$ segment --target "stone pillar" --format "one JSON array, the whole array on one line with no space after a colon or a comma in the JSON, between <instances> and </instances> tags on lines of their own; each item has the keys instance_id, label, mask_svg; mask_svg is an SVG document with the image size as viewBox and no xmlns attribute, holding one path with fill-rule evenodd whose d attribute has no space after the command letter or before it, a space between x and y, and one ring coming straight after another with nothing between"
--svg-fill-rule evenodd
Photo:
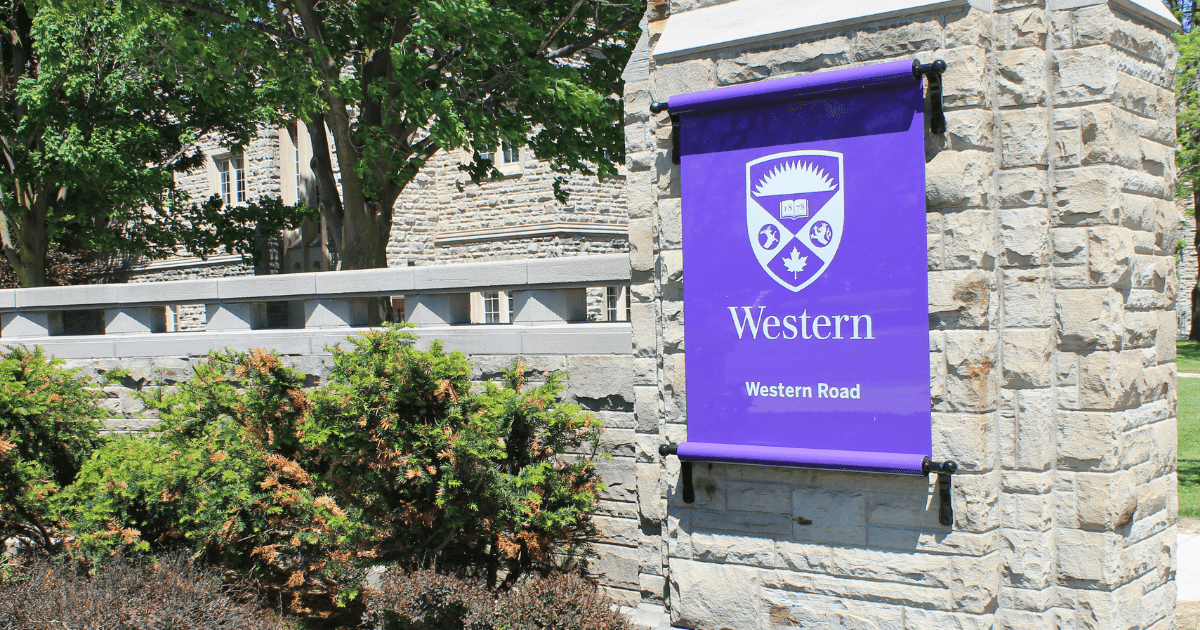
<instances>
[{"instance_id":1,"label":"stone pillar","mask_svg":"<svg viewBox=\"0 0 1200 630\"><path fill-rule=\"evenodd\" d=\"M407 296L405 302L405 321L418 325L441 325L465 323L470 323L470 306L469 293L461 294L421 294Z\"/></svg>"},{"instance_id":2,"label":"stone pillar","mask_svg":"<svg viewBox=\"0 0 1200 630\"><path fill-rule=\"evenodd\" d=\"M642 435L637 465L638 567L641 589L635 621L654 626L665 612L676 627L725 628L1171 628L1174 607L1176 277L1173 258L1178 221L1174 203L1173 20L1155 0L983 0L905 3L910 9L872 14L859 4L800 1L770 9L772 0L652 1L625 80L637 431ZM945 59L946 135L926 135L931 397L934 459L956 459L953 527L939 525L932 479L716 464L695 466L696 502L685 505L678 495L678 461L659 457L652 446L686 440L680 173L672 158L669 114L650 115L649 102L720 86L916 56L924 62ZM741 40L720 42L721 32Z\"/></svg>"},{"instance_id":3,"label":"stone pillar","mask_svg":"<svg viewBox=\"0 0 1200 630\"><path fill-rule=\"evenodd\" d=\"M575 321L584 321L586 317L586 290L582 288L572 289L526 290L513 292L513 324L558 324Z\"/></svg>"}]
</instances>

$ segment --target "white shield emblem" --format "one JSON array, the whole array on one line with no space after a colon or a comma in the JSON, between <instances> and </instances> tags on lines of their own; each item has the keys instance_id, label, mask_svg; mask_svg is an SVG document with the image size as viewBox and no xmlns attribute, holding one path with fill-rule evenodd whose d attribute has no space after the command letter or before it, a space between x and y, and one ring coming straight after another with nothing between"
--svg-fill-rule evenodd
<instances>
[{"instance_id":1,"label":"white shield emblem","mask_svg":"<svg viewBox=\"0 0 1200 630\"><path fill-rule=\"evenodd\" d=\"M843 154L826 151L794 151L766 156L747 163L746 196L748 235L753 252L763 269L778 283L794 292L802 290L821 276L833 259L840 244L844 225Z\"/></svg>"}]
</instances>

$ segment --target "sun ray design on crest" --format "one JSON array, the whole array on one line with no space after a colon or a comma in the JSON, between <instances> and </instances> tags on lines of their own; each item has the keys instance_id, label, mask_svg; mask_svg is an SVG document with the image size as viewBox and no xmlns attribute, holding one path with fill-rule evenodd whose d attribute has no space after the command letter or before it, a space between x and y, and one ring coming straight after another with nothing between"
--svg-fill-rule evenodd
<instances>
[{"instance_id":1,"label":"sun ray design on crest","mask_svg":"<svg viewBox=\"0 0 1200 630\"><path fill-rule=\"evenodd\" d=\"M755 190L755 195L761 196L823 192L836 190L836 186L831 177L813 163L807 162L792 161L778 165L762 178Z\"/></svg>"}]
</instances>

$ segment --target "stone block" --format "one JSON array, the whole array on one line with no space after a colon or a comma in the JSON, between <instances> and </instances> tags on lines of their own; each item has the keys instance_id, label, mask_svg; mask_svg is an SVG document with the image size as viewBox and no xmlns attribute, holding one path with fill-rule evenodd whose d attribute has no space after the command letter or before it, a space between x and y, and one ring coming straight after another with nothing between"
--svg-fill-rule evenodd
<instances>
[{"instance_id":1,"label":"stone block","mask_svg":"<svg viewBox=\"0 0 1200 630\"><path fill-rule=\"evenodd\" d=\"M1114 164L1129 168L1138 168L1140 164L1140 144L1136 125L1130 115L1108 106L1098 106L1081 109L1080 116L1082 146L1080 161L1081 165L1106 164Z\"/></svg>"},{"instance_id":2,"label":"stone block","mask_svg":"<svg viewBox=\"0 0 1200 630\"><path fill-rule=\"evenodd\" d=\"M955 509L955 518L954 529L971 532L982 532L997 528L1000 523L1000 512L997 508L999 494L1000 478L998 472L979 474L956 474L953 479L953 498Z\"/></svg>"},{"instance_id":3,"label":"stone block","mask_svg":"<svg viewBox=\"0 0 1200 630\"><path fill-rule=\"evenodd\" d=\"M940 461L951 459L957 462L962 471L979 471L990 470L996 466L995 430L996 422L993 414L936 414L932 429L933 453L934 459Z\"/></svg>"},{"instance_id":4,"label":"stone block","mask_svg":"<svg viewBox=\"0 0 1200 630\"><path fill-rule=\"evenodd\" d=\"M567 393L576 400L583 399L599 400L609 398L619 399L621 406L633 407L635 395L629 356L581 355L567 357L567 369L569 376Z\"/></svg>"},{"instance_id":5,"label":"stone block","mask_svg":"<svg viewBox=\"0 0 1200 630\"><path fill-rule=\"evenodd\" d=\"M635 400L636 429L639 433L658 434L659 428L659 393L657 387L639 386L634 386Z\"/></svg>"},{"instance_id":6,"label":"stone block","mask_svg":"<svg viewBox=\"0 0 1200 630\"><path fill-rule=\"evenodd\" d=\"M1023 4L1035 4L1011 12L1001 13L995 16L995 27L997 34L997 47L1003 49L1016 49L1009 52L1024 52L1018 49L1030 48L1045 49L1047 35L1050 29L1050 21L1047 16L1047 12L1040 6L1040 2ZM1041 53L1044 60L1044 51L1035 51Z\"/></svg>"},{"instance_id":7,"label":"stone block","mask_svg":"<svg viewBox=\"0 0 1200 630\"><path fill-rule=\"evenodd\" d=\"M813 488L798 488L793 491L791 516L793 523L790 528L792 536L797 539L844 544L866 544L866 501L864 495L860 493L822 490Z\"/></svg>"},{"instance_id":8,"label":"stone block","mask_svg":"<svg viewBox=\"0 0 1200 630\"><path fill-rule=\"evenodd\" d=\"M467 292L456 294L423 294L406 296L405 303L405 321L421 326L435 326L451 324L468 323L470 319L470 296Z\"/></svg>"},{"instance_id":9,"label":"stone block","mask_svg":"<svg viewBox=\"0 0 1200 630\"><path fill-rule=\"evenodd\" d=\"M1066 585L1111 587L1117 585L1121 579L1120 560L1121 537L1115 534L1063 528L1058 531L1058 563L1059 579Z\"/></svg>"},{"instance_id":10,"label":"stone block","mask_svg":"<svg viewBox=\"0 0 1200 630\"><path fill-rule=\"evenodd\" d=\"M621 588L640 589L640 584L637 554L636 550L626 547L601 543L594 545L588 564L589 572L598 575L606 585Z\"/></svg>"},{"instance_id":11,"label":"stone block","mask_svg":"<svg viewBox=\"0 0 1200 630\"><path fill-rule=\"evenodd\" d=\"M62 334L62 314L57 311L19 311L0 314L0 323L2 323L2 330L0 334L9 340L26 337L43 337Z\"/></svg>"},{"instance_id":12,"label":"stone block","mask_svg":"<svg viewBox=\"0 0 1200 630\"><path fill-rule=\"evenodd\" d=\"M993 372L997 366L997 336L995 332L972 331L948 331L947 336L947 351L946 403L948 410L970 412L989 411L996 408L996 379Z\"/></svg>"},{"instance_id":13,"label":"stone block","mask_svg":"<svg viewBox=\"0 0 1200 630\"><path fill-rule=\"evenodd\" d=\"M791 513L791 492L790 487L780 484L753 483L726 481L726 508L732 510L759 512L776 514L781 513Z\"/></svg>"},{"instance_id":14,"label":"stone block","mask_svg":"<svg viewBox=\"0 0 1200 630\"><path fill-rule=\"evenodd\" d=\"M670 580L670 593L672 626L697 628L710 627L714 620L720 620L720 624L733 628L757 628L761 598L760 589L760 570L755 568L687 560L676 560L671 563Z\"/></svg>"},{"instance_id":15,"label":"stone block","mask_svg":"<svg viewBox=\"0 0 1200 630\"><path fill-rule=\"evenodd\" d=\"M947 329L986 327L990 323L993 307L992 301L995 290L995 274L980 270L946 271L929 274L930 326Z\"/></svg>"},{"instance_id":16,"label":"stone block","mask_svg":"<svg viewBox=\"0 0 1200 630\"><path fill-rule=\"evenodd\" d=\"M514 291L512 296L513 304L513 324L555 324L567 322L578 322L586 320L587 314L586 290L582 288L573 288L569 289L539 289Z\"/></svg>"},{"instance_id":17,"label":"stone block","mask_svg":"<svg viewBox=\"0 0 1200 630\"><path fill-rule=\"evenodd\" d=\"M944 232L942 236L944 269L960 269L991 268L994 263L992 247L980 247L984 243L994 243L995 237L992 225L993 218L990 213L982 211L964 211L943 215Z\"/></svg>"},{"instance_id":18,"label":"stone block","mask_svg":"<svg viewBox=\"0 0 1200 630\"><path fill-rule=\"evenodd\" d=\"M836 546L831 549L832 565L829 572L845 577L875 581L900 583L939 588L950 588L953 579L951 557L946 555L857 548L853 547Z\"/></svg>"},{"instance_id":19,"label":"stone block","mask_svg":"<svg viewBox=\"0 0 1200 630\"><path fill-rule=\"evenodd\" d=\"M1006 330L1001 339L1002 375L1004 388L1038 388L1049 387L1051 383L1051 369L1050 358L1053 347L1053 336L1049 329L1040 329L1018 330Z\"/></svg>"},{"instance_id":20,"label":"stone block","mask_svg":"<svg viewBox=\"0 0 1200 630\"><path fill-rule=\"evenodd\" d=\"M939 52L937 56L947 62L947 68L943 75L943 104L947 109L972 108L979 107L986 102L985 85L981 78L987 76L987 59L985 47L972 45L949 48ZM950 123L952 114L947 112L948 130L958 126Z\"/></svg>"},{"instance_id":21,"label":"stone block","mask_svg":"<svg viewBox=\"0 0 1200 630\"><path fill-rule=\"evenodd\" d=\"M718 85L727 85L758 80L783 74L807 73L830 67L846 65L852 61L851 40L848 36L823 34L817 38L785 43L778 47L772 46L769 50L745 52L716 60L716 76Z\"/></svg>"},{"instance_id":22,"label":"stone block","mask_svg":"<svg viewBox=\"0 0 1200 630\"><path fill-rule=\"evenodd\" d=\"M1054 532L1041 529L1018 530L1014 529L1003 529L1000 534L1003 577L1007 585L1031 589L1045 589L1053 584L1056 549Z\"/></svg>"},{"instance_id":23,"label":"stone block","mask_svg":"<svg viewBox=\"0 0 1200 630\"><path fill-rule=\"evenodd\" d=\"M1113 54L1107 46L1100 45L1078 49L1058 50L1052 52L1053 73L1057 80L1053 87L1052 102L1057 106L1067 106L1084 103L1110 100L1115 94L1118 77L1117 64L1112 58Z\"/></svg>"},{"instance_id":24,"label":"stone block","mask_svg":"<svg viewBox=\"0 0 1200 630\"><path fill-rule=\"evenodd\" d=\"M1087 252L1088 234L1086 228L1056 228L1051 231L1051 240L1053 251L1053 262L1057 265L1076 265L1085 264L1087 260Z\"/></svg>"},{"instance_id":25,"label":"stone block","mask_svg":"<svg viewBox=\"0 0 1200 630\"><path fill-rule=\"evenodd\" d=\"M929 161L926 168L927 176L927 204L929 208L975 208L987 206L992 185L992 159L990 154L979 151L942 151Z\"/></svg>"},{"instance_id":26,"label":"stone block","mask_svg":"<svg viewBox=\"0 0 1200 630\"><path fill-rule=\"evenodd\" d=\"M1003 170L995 172L1000 208L1046 207L1049 182L1045 171L1034 168L1025 169Z\"/></svg>"},{"instance_id":27,"label":"stone block","mask_svg":"<svg viewBox=\"0 0 1200 630\"><path fill-rule=\"evenodd\" d=\"M696 532L691 536L692 556L695 560L759 566L769 568L775 566L775 541L772 537L758 536L749 536L721 533Z\"/></svg>"},{"instance_id":28,"label":"stone block","mask_svg":"<svg viewBox=\"0 0 1200 630\"><path fill-rule=\"evenodd\" d=\"M360 299L319 299L319 300L304 300L304 328L339 328L365 326L368 322L368 306L366 300Z\"/></svg>"},{"instance_id":29,"label":"stone block","mask_svg":"<svg viewBox=\"0 0 1200 630\"><path fill-rule=\"evenodd\" d=\"M693 534L703 531L720 531L762 535L767 536L788 536L792 529L791 522L786 514L770 514L758 512L710 511L696 510L692 515L691 522L693 529Z\"/></svg>"},{"instance_id":30,"label":"stone block","mask_svg":"<svg viewBox=\"0 0 1200 630\"><path fill-rule=\"evenodd\" d=\"M1088 258L1089 276L1092 283L1099 286L1111 286L1122 288L1130 286L1132 271L1131 264L1134 253L1132 232L1126 228L1107 226L1099 226L1088 229Z\"/></svg>"},{"instance_id":31,"label":"stone block","mask_svg":"<svg viewBox=\"0 0 1200 630\"><path fill-rule=\"evenodd\" d=\"M945 112L947 120L947 130L944 137L945 143L945 148L952 152L980 151L991 152L995 146L993 117L990 111L974 108L969 109L951 109ZM944 95L943 99L946 103L949 95Z\"/></svg>"},{"instance_id":32,"label":"stone block","mask_svg":"<svg viewBox=\"0 0 1200 630\"><path fill-rule=\"evenodd\" d=\"M1001 493L999 501L1001 516L1002 531L1015 530L1038 532L1043 532L1050 529L1053 516L1054 497L1050 494L1025 494Z\"/></svg>"},{"instance_id":33,"label":"stone block","mask_svg":"<svg viewBox=\"0 0 1200 630\"><path fill-rule=\"evenodd\" d=\"M1052 321L1051 282L1048 270L1043 268L1031 269L1006 269L1002 272L1004 293L1003 298L1004 320L1006 327L1017 328L1040 328L1050 326Z\"/></svg>"},{"instance_id":34,"label":"stone block","mask_svg":"<svg viewBox=\"0 0 1200 630\"><path fill-rule=\"evenodd\" d=\"M637 463L637 491L639 511L643 519L660 522L666 517L665 485L661 477L661 465L656 463Z\"/></svg>"},{"instance_id":35,"label":"stone block","mask_svg":"<svg viewBox=\"0 0 1200 630\"><path fill-rule=\"evenodd\" d=\"M1140 399L1140 393L1143 387L1142 364L1140 357L1136 352L1097 352L1080 357L1079 405L1083 409L1121 409L1137 405Z\"/></svg>"},{"instance_id":36,"label":"stone block","mask_svg":"<svg viewBox=\"0 0 1200 630\"><path fill-rule=\"evenodd\" d=\"M206 304L206 331L232 331L258 329L264 327L266 322L265 303L256 303L241 302L237 303L214 303Z\"/></svg>"},{"instance_id":37,"label":"stone block","mask_svg":"<svg viewBox=\"0 0 1200 630\"><path fill-rule=\"evenodd\" d=\"M682 222L681 199L675 198L667 198L658 200L658 218L659 236L663 243L664 247L674 249L682 247Z\"/></svg>"},{"instance_id":38,"label":"stone block","mask_svg":"<svg viewBox=\"0 0 1200 630\"><path fill-rule=\"evenodd\" d=\"M997 91L996 104L1001 107L1045 105L1047 98L1046 89L1047 81L1046 76L1047 64L1045 51L1040 49L1023 48L1014 50L1000 51L994 54L997 67L996 82Z\"/></svg>"},{"instance_id":39,"label":"stone block","mask_svg":"<svg viewBox=\"0 0 1200 630\"><path fill-rule=\"evenodd\" d=\"M942 25L939 19L911 19L875 26L868 26L857 29L854 35L854 60L859 62L905 55L912 56L915 52L940 49L942 41Z\"/></svg>"},{"instance_id":40,"label":"stone block","mask_svg":"<svg viewBox=\"0 0 1200 630\"><path fill-rule=\"evenodd\" d=\"M1111 471L1120 468L1122 464L1121 458L1122 434L1126 425L1124 415L1117 413L1105 413L1060 411L1055 414L1057 422L1058 468L1070 470L1091 471Z\"/></svg>"},{"instance_id":41,"label":"stone block","mask_svg":"<svg viewBox=\"0 0 1200 630\"><path fill-rule=\"evenodd\" d=\"M1112 166L1093 166L1059 171L1055 174L1054 190L1053 227L1063 226L1067 227L1117 224L1123 202L1120 179Z\"/></svg>"},{"instance_id":42,"label":"stone block","mask_svg":"<svg viewBox=\"0 0 1200 630\"><path fill-rule=\"evenodd\" d=\"M635 219L629 221L629 232L630 260L631 268L635 271L649 271L653 269L655 244L654 231L654 222L650 219Z\"/></svg>"},{"instance_id":43,"label":"stone block","mask_svg":"<svg viewBox=\"0 0 1200 630\"><path fill-rule=\"evenodd\" d=\"M1123 297L1113 289L1106 289L1068 290L1055 292L1054 316L1059 334L1059 348L1067 350L1112 350L1117 348L1125 335Z\"/></svg>"},{"instance_id":44,"label":"stone block","mask_svg":"<svg viewBox=\"0 0 1200 630\"><path fill-rule=\"evenodd\" d=\"M1015 433L1013 441L1014 455L1014 465L1019 468L1029 470L1046 470L1052 466L1055 458L1055 430L1053 400L1053 391L1048 389L1016 391L1017 412L1014 425Z\"/></svg>"},{"instance_id":45,"label":"stone block","mask_svg":"<svg viewBox=\"0 0 1200 630\"><path fill-rule=\"evenodd\" d=\"M1137 508L1137 500L1136 481L1130 471L1106 473L1075 473L1075 487L1077 524L1078 528L1090 530L1117 531L1130 526Z\"/></svg>"},{"instance_id":46,"label":"stone block","mask_svg":"<svg viewBox=\"0 0 1200 630\"><path fill-rule=\"evenodd\" d=\"M1001 211L997 213L1000 242L999 260L1002 266L1025 267L1046 265L1049 260L1049 248L1050 233L1048 227L1048 211L1044 208L1032 208L1028 209Z\"/></svg>"},{"instance_id":47,"label":"stone block","mask_svg":"<svg viewBox=\"0 0 1200 630\"><path fill-rule=\"evenodd\" d=\"M665 101L669 96L700 91L716 87L715 63L708 59L694 59L672 63L658 64L651 74L653 85L652 92L657 100Z\"/></svg>"},{"instance_id":48,"label":"stone block","mask_svg":"<svg viewBox=\"0 0 1200 630\"><path fill-rule=\"evenodd\" d=\"M1049 115L1043 108L1016 110L1002 110L999 115L999 133L1001 148L1001 157L1000 164L1002 168L1014 168L1028 166L1042 166L1048 164L1049 132Z\"/></svg>"},{"instance_id":49,"label":"stone block","mask_svg":"<svg viewBox=\"0 0 1200 630\"><path fill-rule=\"evenodd\" d=\"M119 334L145 334L165 331L166 323L164 307L143 307L108 309L104 310L105 324L104 334L108 335Z\"/></svg>"}]
</instances>

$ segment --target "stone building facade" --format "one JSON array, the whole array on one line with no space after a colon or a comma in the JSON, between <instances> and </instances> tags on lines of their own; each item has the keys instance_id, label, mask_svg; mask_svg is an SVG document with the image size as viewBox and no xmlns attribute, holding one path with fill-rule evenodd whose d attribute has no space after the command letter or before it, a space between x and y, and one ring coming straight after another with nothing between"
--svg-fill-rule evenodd
<instances>
[{"instance_id":1,"label":"stone building facade","mask_svg":"<svg viewBox=\"0 0 1200 630\"><path fill-rule=\"evenodd\" d=\"M475 184L457 167L471 156L465 151L444 151L434 156L396 202L387 254L388 266L422 265L628 252L624 175L601 182L593 176L575 174L563 176L567 202L556 201L553 188L557 175L527 147L506 147L494 157L504 178ZM203 168L177 178L178 186L196 200L222 194L228 204L278 196L284 203L319 203L311 170L312 149L305 126L294 124L282 127L262 127L241 152L210 139L200 145L207 159ZM336 252L331 252L322 222L308 222L301 228L271 240L257 269L237 256L216 256L205 260L184 256L137 266L128 280L139 282L220 277L236 275L329 271L336 268ZM613 302L623 304L628 298L623 287L589 290L589 318L603 320L611 316ZM169 318L181 329L198 329L204 321L203 305L182 305ZM484 297L476 295L477 311L482 313ZM626 309L617 308L617 318L627 319Z\"/></svg>"},{"instance_id":2,"label":"stone building facade","mask_svg":"<svg viewBox=\"0 0 1200 630\"><path fill-rule=\"evenodd\" d=\"M1174 200L1174 21L1157 0L979 0L879 3L660 0L650 4L643 38L625 76L636 408L638 531L626 554L638 561L635 592L632 572L620 582L649 621L663 605L674 628L1172 628L1175 597L1175 302L1179 286L1174 257L1179 225ZM686 440L680 170L670 159L672 126L668 114L651 114L649 104L679 94L771 78L909 57L944 60L948 132L926 137L931 389L934 459L956 459L954 526L939 525L933 485L926 478L718 464L696 464L694 504L680 500L677 458L658 456L657 445Z\"/></svg>"}]
</instances>

